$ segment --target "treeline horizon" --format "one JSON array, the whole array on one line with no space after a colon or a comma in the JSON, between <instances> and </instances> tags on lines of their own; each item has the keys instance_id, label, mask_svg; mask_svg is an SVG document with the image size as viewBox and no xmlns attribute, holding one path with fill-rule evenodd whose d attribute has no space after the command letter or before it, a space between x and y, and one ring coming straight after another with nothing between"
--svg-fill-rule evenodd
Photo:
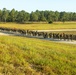
<instances>
[{"instance_id":1,"label":"treeline horizon","mask_svg":"<svg viewBox=\"0 0 76 75\"><path fill-rule=\"evenodd\" d=\"M30 12L32 13L27 12L24 10L19 11L14 9L10 10L8 10L5 8L1 9L3 10L0 9L0 22L16 22L20 23L33 22L49 22L47 23L61 21L61 22L70 21L76 21L76 13L74 12L68 12L62 11L64 12L52 11L47 10L45 11L41 11L37 10L34 12Z\"/></svg>"}]
</instances>

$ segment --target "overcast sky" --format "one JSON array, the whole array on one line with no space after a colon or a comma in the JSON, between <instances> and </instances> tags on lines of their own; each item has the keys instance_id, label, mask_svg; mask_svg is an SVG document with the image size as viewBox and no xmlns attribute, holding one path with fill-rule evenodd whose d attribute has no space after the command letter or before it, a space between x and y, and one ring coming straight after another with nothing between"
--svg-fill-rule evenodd
<instances>
[{"instance_id":1,"label":"overcast sky","mask_svg":"<svg viewBox=\"0 0 76 75\"><path fill-rule=\"evenodd\" d=\"M0 0L0 9L6 8L10 10L14 8L16 8L14 9L21 11L19 10L24 10L28 12L29 12L37 10L46 10L59 11L73 12L76 12L76 0Z\"/></svg>"}]
</instances>

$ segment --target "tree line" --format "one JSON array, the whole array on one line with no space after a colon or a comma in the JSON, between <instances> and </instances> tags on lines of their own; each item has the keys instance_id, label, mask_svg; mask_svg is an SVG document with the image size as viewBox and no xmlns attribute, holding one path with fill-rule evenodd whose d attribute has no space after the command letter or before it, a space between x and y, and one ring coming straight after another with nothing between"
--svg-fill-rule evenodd
<instances>
[{"instance_id":1,"label":"tree line","mask_svg":"<svg viewBox=\"0 0 76 75\"><path fill-rule=\"evenodd\" d=\"M76 13L74 12L68 12L62 11L64 12L52 11L41 11L37 10L34 12L29 13L23 10L19 11L15 10L16 9L8 10L6 8L2 8L4 9L0 10L0 22L16 22L20 23L33 22L50 22L48 23L55 21L63 21L61 22L70 21L76 21Z\"/></svg>"}]
</instances>

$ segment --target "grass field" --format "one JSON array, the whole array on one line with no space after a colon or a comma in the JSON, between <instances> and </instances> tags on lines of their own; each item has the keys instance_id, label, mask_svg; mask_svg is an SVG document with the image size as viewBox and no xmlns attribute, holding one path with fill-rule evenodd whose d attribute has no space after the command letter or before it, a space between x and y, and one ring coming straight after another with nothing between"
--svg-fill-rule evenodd
<instances>
[{"instance_id":1,"label":"grass field","mask_svg":"<svg viewBox=\"0 0 76 75\"><path fill-rule=\"evenodd\" d=\"M42 40L30 38L19 37L9 36L0 36L0 74L7 75L75 75L76 73L76 45L74 45L66 44L56 43L49 41Z\"/></svg>"},{"instance_id":2,"label":"grass field","mask_svg":"<svg viewBox=\"0 0 76 75\"><path fill-rule=\"evenodd\" d=\"M10 23L0 23L0 27L5 27L12 28L23 29L36 30L47 30L60 29L76 29L76 22L67 22L63 23L57 22L58 23L48 24L24 24Z\"/></svg>"}]
</instances>

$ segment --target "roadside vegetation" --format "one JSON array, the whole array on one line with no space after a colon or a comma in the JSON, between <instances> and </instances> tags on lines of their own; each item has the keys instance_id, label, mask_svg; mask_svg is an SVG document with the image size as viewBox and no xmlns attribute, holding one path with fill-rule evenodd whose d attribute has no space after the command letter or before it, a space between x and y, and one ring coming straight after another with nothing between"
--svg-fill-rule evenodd
<instances>
[{"instance_id":1,"label":"roadside vegetation","mask_svg":"<svg viewBox=\"0 0 76 75\"><path fill-rule=\"evenodd\" d=\"M62 34L62 33L65 33L65 34L73 34L76 35L76 31L52 31L51 33L59 33L60 34L61 33ZM50 32L49 32L50 33Z\"/></svg>"},{"instance_id":2,"label":"roadside vegetation","mask_svg":"<svg viewBox=\"0 0 76 75\"><path fill-rule=\"evenodd\" d=\"M25 75L23 74L28 75L44 75L42 74L47 75L75 75L76 73L76 45L67 44L57 43L49 41L42 40L31 38L20 37L8 36L0 36L0 74L9 75Z\"/></svg>"}]
</instances>

